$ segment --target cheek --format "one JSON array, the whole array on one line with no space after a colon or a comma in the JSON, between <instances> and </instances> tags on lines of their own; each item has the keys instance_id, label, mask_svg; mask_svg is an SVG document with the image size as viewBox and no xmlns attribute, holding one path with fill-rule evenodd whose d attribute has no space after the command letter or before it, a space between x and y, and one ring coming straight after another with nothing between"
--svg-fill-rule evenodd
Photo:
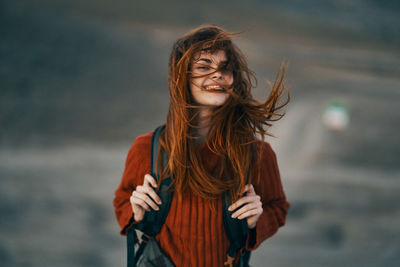
<instances>
[{"instance_id":1,"label":"cheek","mask_svg":"<svg viewBox=\"0 0 400 267\"><path fill-rule=\"evenodd\" d=\"M201 88L201 81L198 80L200 79L191 79L189 85L190 94L193 101L198 102L199 98L201 98L201 93L202 95Z\"/></svg>"},{"instance_id":2,"label":"cheek","mask_svg":"<svg viewBox=\"0 0 400 267\"><path fill-rule=\"evenodd\" d=\"M195 87L199 87L201 86L201 82L202 82L200 78L193 78L189 80L190 84L189 84L192 91Z\"/></svg>"},{"instance_id":3,"label":"cheek","mask_svg":"<svg viewBox=\"0 0 400 267\"><path fill-rule=\"evenodd\" d=\"M226 76L226 78L227 84L232 85L234 81L234 78L232 73Z\"/></svg>"}]
</instances>

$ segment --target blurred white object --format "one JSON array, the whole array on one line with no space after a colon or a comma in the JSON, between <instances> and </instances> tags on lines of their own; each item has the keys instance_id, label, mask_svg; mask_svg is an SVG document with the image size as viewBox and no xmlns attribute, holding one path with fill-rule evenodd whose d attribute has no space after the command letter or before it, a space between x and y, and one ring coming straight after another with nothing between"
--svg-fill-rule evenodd
<instances>
[{"instance_id":1,"label":"blurred white object","mask_svg":"<svg viewBox=\"0 0 400 267\"><path fill-rule=\"evenodd\" d=\"M349 124L349 116L347 108L342 104L339 102L332 102L324 111L322 119L324 124L329 130L336 131L342 131L346 130Z\"/></svg>"}]
</instances>

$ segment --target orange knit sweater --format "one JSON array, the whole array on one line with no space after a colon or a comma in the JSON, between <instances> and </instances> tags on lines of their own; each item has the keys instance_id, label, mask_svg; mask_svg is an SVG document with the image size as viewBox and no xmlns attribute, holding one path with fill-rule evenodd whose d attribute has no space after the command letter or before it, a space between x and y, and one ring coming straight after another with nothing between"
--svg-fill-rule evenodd
<instances>
[{"instance_id":1,"label":"orange knit sweater","mask_svg":"<svg viewBox=\"0 0 400 267\"><path fill-rule=\"evenodd\" d=\"M170 210L162 229L156 238L165 254L169 256L176 266L223 266L229 246L229 241L226 235L222 218L222 201L219 199L215 210L210 209L209 204L201 198L193 194L185 197L181 200L177 197L173 197ZM259 179L253 182L256 194L260 195L263 206L263 212L258 221L255 229L249 232L246 248L253 251L266 239L276 233L279 227L284 225L287 213L290 205L285 196L282 186L275 153L267 142L258 141L258 145L262 146L262 155L260 159L256 159L253 170L253 176L259 171L261 175ZM121 182L115 193L115 197L113 202L117 219L121 227L121 234L126 235L128 230L134 223L132 219L133 213L129 199L136 186L143 184L144 175L150 172L150 152L152 131L136 138L128 153ZM204 165L207 170L212 170L217 162L215 154L204 145L199 148Z\"/></svg>"}]
</instances>

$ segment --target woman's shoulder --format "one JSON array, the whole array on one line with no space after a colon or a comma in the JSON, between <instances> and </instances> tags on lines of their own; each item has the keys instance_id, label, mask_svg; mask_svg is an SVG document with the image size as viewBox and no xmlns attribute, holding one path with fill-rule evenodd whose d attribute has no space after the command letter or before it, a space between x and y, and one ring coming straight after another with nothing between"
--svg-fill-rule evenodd
<instances>
[{"instance_id":1,"label":"woman's shoulder","mask_svg":"<svg viewBox=\"0 0 400 267\"><path fill-rule=\"evenodd\" d=\"M262 140L257 138L256 140L256 144L257 148L261 150L262 153L270 154L271 155L275 155L275 153L271 145L268 141Z\"/></svg>"},{"instance_id":2,"label":"woman's shoulder","mask_svg":"<svg viewBox=\"0 0 400 267\"><path fill-rule=\"evenodd\" d=\"M142 134L138 136L134 139L130 149L130 151L134 151L137 153L143 152L144 153L151 150L151 141L154 130L147 133Z\"/></svg>"},{"instance_id":3,"label":"woman's shoulder","mask_svg":"<svg viewBox=\"0 0 400 267\"><path fill-rule=\"evenodd\" d=\"M268 141L257 139L256 144L257 149L256 150L256 156L260 164L269 166L277 164L277 157L275 152L271 145Z\"/></svg>"},{"instance_id":4,"label":"woman's shoulder","mask_svg":"<svg viewBox=\"0 0 400 267\"><path fill-rule=\"evenodd\" d=\"M147 133L142 134L138 136L134 139L133 144L138 145L146 145L151 143L152 133L153 135L154 130L151 131Z\"/></svg>"}]
</instances>

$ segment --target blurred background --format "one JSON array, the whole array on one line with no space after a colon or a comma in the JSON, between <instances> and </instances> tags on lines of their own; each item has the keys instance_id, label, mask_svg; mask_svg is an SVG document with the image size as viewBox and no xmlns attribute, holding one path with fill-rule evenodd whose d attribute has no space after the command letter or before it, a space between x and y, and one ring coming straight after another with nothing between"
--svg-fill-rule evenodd
<instances>
[{"instance_id":1,"label":"blurred background","mask_svg":"<svg viewBox=\"0 0 400 267\"><path fill-rule=\"evenodd\" d=\"M276 137L268 139L276 152L286 194L292 205L285 226L252 254L252 266L400 266L400 139L397 135L400 129L400 2L371 0L282 1L276 0L173 1L75 0L0 0L0 266L126 266L125 238L120 236L112 204L113 194L120 181L127 152L135 137L151 130L165 121L168 106L167 63L173 41L192 28L205 23L217 24L231 31L251 30L237 37L236 42L248 57L249 65L257 74L258 84L253 93L263 101L269 93L268 81L273 81L282 61L289 60L286 84L291 90L291 100L285 117L270 129Z\"/></svg>"}]
</instances>

